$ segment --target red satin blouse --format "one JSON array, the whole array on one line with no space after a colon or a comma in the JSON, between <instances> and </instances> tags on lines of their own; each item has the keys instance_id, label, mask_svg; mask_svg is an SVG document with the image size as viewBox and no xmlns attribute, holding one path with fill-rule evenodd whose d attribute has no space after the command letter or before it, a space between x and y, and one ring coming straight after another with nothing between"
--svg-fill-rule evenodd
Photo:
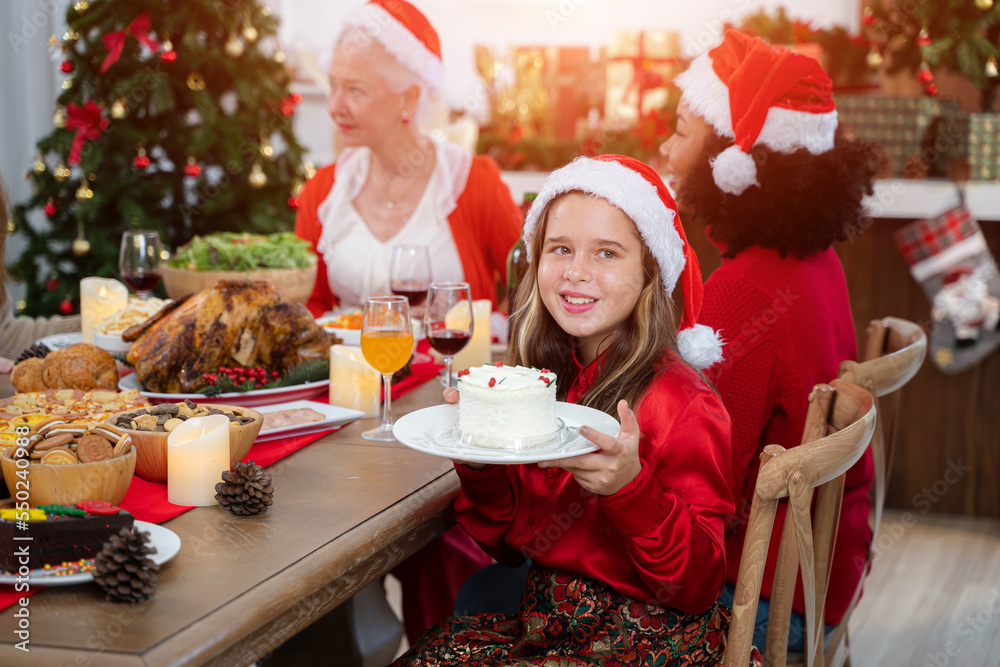
<instances>
[{"instance_id":1,"label":"red satin blouse","mask_svg":"<svg viewBox=\"0 0 1000 667\"><path fill-rule=\"evenodd\" d=\"M455 507L458 522L499 562L514 566L525 556L547 566L581 574L606 583L637 601L672 607L687 613L704 613L717 598L725 580L725 519L734 509L731 491L730 419L720 399L693 370L668 352L658 373L636 412L642 436L638 452L643 465L640 474L620 491L610 496L597 496L581 488L570 473L558 468L541 469L535 464L492 466L476 470L457 464L462 488ZM597 376L600 359L578 371L567 398L574 403Z\"/></svg>"}]
</instances>

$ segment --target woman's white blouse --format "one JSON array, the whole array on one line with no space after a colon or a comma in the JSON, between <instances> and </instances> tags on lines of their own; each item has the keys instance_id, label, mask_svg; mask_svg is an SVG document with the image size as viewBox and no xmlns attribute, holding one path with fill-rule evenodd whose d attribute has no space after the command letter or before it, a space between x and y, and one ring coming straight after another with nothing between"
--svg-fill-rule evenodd
<instances>
[{"instance_id":1,"label":"woman's white blouse","mask_svg":"<svg viewBox=\"0 0 1000 667\"><path fill-rule=\"evenodd\" d=\"M362 148L339 160L335 182L328 197L320 206L319 215L323 227L317 249L324 257L331 289L338 299L341 309L363 307L366 297L391 294L389 279L393 246L401 245L418 245L427 247L430 260L432 281L459 281L464 279L464 271L447 218L467 180L469 166L455 164L455 155L448 146L437 145L437 164L414 212L401 229L385 243L375 238L352 203L367 175L371 158L369 149ZM454 169L465 167L457 194Z\"/></svg>"}]
</instances>

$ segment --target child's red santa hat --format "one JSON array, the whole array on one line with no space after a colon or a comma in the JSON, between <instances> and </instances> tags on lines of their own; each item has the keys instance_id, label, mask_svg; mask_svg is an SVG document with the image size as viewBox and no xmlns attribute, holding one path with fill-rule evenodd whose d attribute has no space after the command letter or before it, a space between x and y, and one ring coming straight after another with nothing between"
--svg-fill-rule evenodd
<instances>
[{"instance_id":1,"label":"child's red santa hat","mask_svg":"<svg viewBox=\"0 0 1000 667\"><path fill-rule=\"evenodd\" d=\"M618 155L604 155L593 158L580 157L568 165L555 171L548 177L528 213L523 232L529 259L531 255L531 240L540 219L549 203L560 194L577 191L601 197L626 214L635 224L641 237L660 267L662 284L669 296L679 281L684 301L684 308L678 331L678 347L682 357L694 367L705 368L721 360L722 343L716 332L706 326L696 324L702 301L703 288L698 260L685 235L674 200L656 172L644 163L629 157Z\"/></svg>"},{"instance_id":2,"label":"child's red santa hat","mask_svg":"<svg viewBox=\"0 0 1000 667\"><path fill-rule=\"evenodd\" d=\"M833 148L838 121L832 96L832 82L816 60L735 31L727 31L721 45L694 60L688 69L674 80L683 93L682 101L714 128L717 134L734 139L734 145L726 149L713 160L712 167L715 183L725 192L738 195L752 185L758 185L755 161L748 153L754 145L762 144L775 151L787 153L803 148L814 154L820 154Z\"/></svg>"},{"instance_id":3,"label":"child's red santa hat","mask_svg":"<svg viewBox=\"0 0 1000 667\"><path fill-rule=\"evenodd\" d=\"M416 74L427 86L430 92L440 91L444 78L444 72L439 37L425 15L406 0L371 0L354 10L345 18L344 27L360 29L377 41L402 64Z\"/></svg>"}]
</instances>

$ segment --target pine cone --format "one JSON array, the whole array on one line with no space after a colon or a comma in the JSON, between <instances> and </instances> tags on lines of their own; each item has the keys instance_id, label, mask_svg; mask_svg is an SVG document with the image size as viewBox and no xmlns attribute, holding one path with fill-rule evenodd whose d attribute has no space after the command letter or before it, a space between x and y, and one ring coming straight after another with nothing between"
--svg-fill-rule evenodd
<instances>
[{"instance_id":1,"label":"pine cone","mask_svg":"<svg viewBox=\"0 0 1000 667\"><path fill-rule=\"evenodd\" d=\"M29 358L37 357L38 358L45 358L51 350L45 345L37 342L21 352L15 363L19 363Z\"/></svg>"},{"instance_id":2,"label":"pine cone","mask_svg":"<svg viewBox=\"0 0 1000 667\"><path fill-rule=\"evenodd\" d=\"M249 463L238 463L234 465L234 471L227 470L222 473L222 481L216 484L216 499L224 509L234 514L246 516L264 513L272 503L273 491L271 475L251 460Z\"/></svg>"},{"instance_id":3,"label":"pine cone","mask_svg":"<svg viewBox=\"0 0 1000 667\"><path fill-rule=\"evenodd\" d=\"M157 552L155 548L147 545L149 534L133 526L131 529L124 528L105 543L101 552L94 557L95 568L93 574L94 580L105 590L108 600L124 602L141 602L153 596L159 566L146 556Z\"/></svg>"}]
</instances>

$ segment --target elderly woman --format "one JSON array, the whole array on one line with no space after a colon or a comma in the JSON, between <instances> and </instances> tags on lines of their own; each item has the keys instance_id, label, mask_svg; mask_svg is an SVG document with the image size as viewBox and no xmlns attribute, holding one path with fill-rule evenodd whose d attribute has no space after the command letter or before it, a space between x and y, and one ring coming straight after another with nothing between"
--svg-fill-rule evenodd
<instances>
[{"instance_id":1,"label":"elderly woman","mask_svg":"<svg viewBox=\"0 0 1000 667\"><path fill-rule=\"evenodd\" d=\"M506 255L520 233L521 215L493 162L486 157L473 157L455 145L435 140L419 131L417 125L427 109L429 96L440 89L443 73L438 36L428 21L416 8L403 0L374 0L350 13L338 38L329 75L331 87L329 110L346 148L335 163L318 171L302 191L295 233L312 243L320 259L317 281L308 306L316 316L335 307L362 306L369 295L388 294L391 247L401 244L427 246L434 281L459 280L470 283L473 299L490 299L496 307L496 281L505 279Z\"/></svg>"},{"instance_id":2,"label":"elderly woman","mask_svg":"<svg viewBox=\"0 0 1000 667\"><path fill-rule=\"evenodd\" d=\"M439 90L444 76L438 36L422 12L403 0L374 0L350 13L336 42L330 74L331 91L329 109L346 147L335 164L319 170L302 191L295 233L312 243L320 260L317 281L308 306L316 316L338 306L361 306L369 295L389 293L388 280L392 245L426 245L434 280L461 280L470 283L473 299L489 299L496 305L496 281L505 279L506 255L520 233L521 215L492 160L471 156L457 146L437 141L421 133L416 125L427 109L429 95ZM430 625L450 614L459 588L469 574L490 561L461 528L456 528L395 569L403 587L404 623L411 643Z\"/></svg>"},{"instance_id":3,"label":"elderly woman","mask_svg":"<svg viewBox=\"0 0 1000 667\"><path fill-rule=\"evenodd\" d=\"M80 331L81 325L79 316L65 318L57 316L50 319L40 318L14 317L6 287L6 270L4 260L8 225L7 202L2 180L0 180L0 374L6 374L11 371L13 364L12 359L16 359L20 352L29 347L38 339L53 334Z\"/></svg>"}]
</instances>

